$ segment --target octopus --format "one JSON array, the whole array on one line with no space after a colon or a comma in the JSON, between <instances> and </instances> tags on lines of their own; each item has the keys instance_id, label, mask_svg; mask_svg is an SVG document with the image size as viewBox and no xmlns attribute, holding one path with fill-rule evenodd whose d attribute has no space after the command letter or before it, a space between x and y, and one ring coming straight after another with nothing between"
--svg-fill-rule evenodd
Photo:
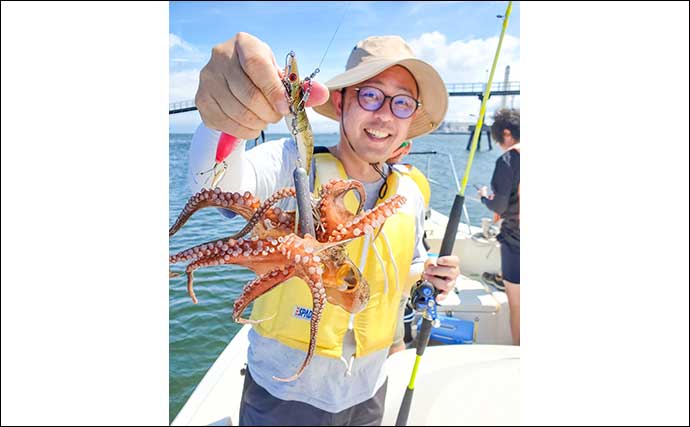
<instances>
[{"instance_id":1,"label":"octopus","mask_svg":"<svg viewBox=\"0 0 690 427\"><path fill-rule=\"evenodd\" d=\"M246 284L233 306L233 320L239 323L258 323L269 319L253 320L241 318L242 314L251 302L293 277L301 278L311 291L313 305L310 323L310 336L305 359L296 374L288 378L273 377L276 381L290 382L298 378L309 364L315 352L319 324L326 302L337 305L351 313L357 313L365 307L369 299L369 286L356 265L348 257L345 244L355 239L368 235L373 237L376 230L406 202L403 196L395 195L370 210L362 211L366 195L362 184L352 180L332 180L321 187L318 198L312 198L312 214L314 218L315 235L296 233L296 213L282 210L274 205L280 200L295 196L295 189L291 187L279 190L262 203L250 193L223 192L219 188L204 189L192 196L169 231L172 237L196 211L207 207L224 208L240 215L247 220L246 226L231 236L197 245L169 257L170 264L188 262L186 270L188 292L193 302L198 303L193 288L193 272L198 268L229 264L239 265L250 269L257 274L257 278ZM359 206L354 214L345 208L344 195L354 190L359 196Z\"/></svg>"}]
</instances>

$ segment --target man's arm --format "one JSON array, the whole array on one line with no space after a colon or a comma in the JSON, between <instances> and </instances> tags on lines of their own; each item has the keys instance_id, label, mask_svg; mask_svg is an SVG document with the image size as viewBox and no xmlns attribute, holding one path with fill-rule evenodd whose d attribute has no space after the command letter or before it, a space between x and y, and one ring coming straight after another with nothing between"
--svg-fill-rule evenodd
<instances>
[{"instance_id":1,"label":"man's arm","mask_svg":"<svg viewBox=\"0 0 690 427\"><path fill-rule=\"evenodd\" d=\"M213 173L211 169L215 162L215 152L221 133L216 130L210 129L201 123L195 132L189 149L188 184L191 191L195 193L202 189L210 186ZM256 190L256 172L251 164L246 160L245 141L241 141L234 150L225 160L227 167L226 173L218 183L219 189L229 192L241 192L248 191L254 194Z\"/></svg>"},{"instance_id":2,"label":"man's arm","mask_svg":"<svg viewBox=\"0 0 690 427\"><path fill-rule=\"evenodd\" d=\"M264 200L281 188L293 186L291 169L297 161L298 153L296 145L292 139L282 139L267 142L245 152L245 141L240 143L225 161L227 165L227 169L222 179L218 182L218 186L222 191L243 193L248 191L260 199ZM221 132L206 128L202 123L195 133L189 150L189 162L188 181L190 188L194 193L210 185L211 174L208 169L214 164L216 146ZM236 215L225 209L219 209L221 213L231 218Z\"/></svg>"},{"instance_id":3,"label":"man's arm","mask_svg":"<svg viewBox=\"0 0 690 427\"><path fill-rule=\"evenodd\" d=\"M487 206L488 209L500 215L503 215L509 206L509 201L513 186L513 175L512 170L506 162L501 160L502 161L497 162L492 179L493 194L493 198L481 197L482 203Z\"/></svg>"}]
</instances>

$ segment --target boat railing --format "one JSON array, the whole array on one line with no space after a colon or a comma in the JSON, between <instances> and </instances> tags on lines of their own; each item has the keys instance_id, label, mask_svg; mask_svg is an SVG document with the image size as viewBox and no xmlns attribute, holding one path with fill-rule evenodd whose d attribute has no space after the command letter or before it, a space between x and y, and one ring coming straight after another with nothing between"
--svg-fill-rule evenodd
<instances>
[{"instance_id":1,"label":"boat railing","mask_svg":"<svg viewBox=\"0 0 690 427\"><path fill-rule=\"evenodd\" d=\"M461 189L460 184L454 162L452 157L450 153L442 152L433 150L429 151L423 151L411 152L406 155L414 156L425 155L427 156L426 168L425 175L430 182L437 182L432 180L430 173L431 173L431 160L433 156L443 156L447 157L450 163L457 192L460 193ZM471 234L471 226L470 228L471 221L466 205L467 204L463 204L463 212L467 221L466 225L470 234Z\"/></svg>"}]
</instances>

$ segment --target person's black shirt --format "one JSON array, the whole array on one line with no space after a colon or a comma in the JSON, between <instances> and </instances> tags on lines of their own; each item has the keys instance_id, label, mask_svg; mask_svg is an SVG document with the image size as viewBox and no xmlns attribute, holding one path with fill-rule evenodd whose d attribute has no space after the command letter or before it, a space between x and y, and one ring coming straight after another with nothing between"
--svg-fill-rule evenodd
<instances>
[{"instance_id":1,"label":"person's black shirt","mask_svg":"<svg viewBox=\"0 0 690 427\"><path fill-rule=\"evenodd\" d=\"M482 197L482 201L489 209L498 214L503 218L503 222L501 226L501 232L498 237L498 241L507 243L515 248L519 248L520 241L519 218L519 196L518 192L520 180L520 153L516 150L509 150L496 160L496 164L491 183L492 190L494 194L493 199Z\"/></svg>"}]
</instances>

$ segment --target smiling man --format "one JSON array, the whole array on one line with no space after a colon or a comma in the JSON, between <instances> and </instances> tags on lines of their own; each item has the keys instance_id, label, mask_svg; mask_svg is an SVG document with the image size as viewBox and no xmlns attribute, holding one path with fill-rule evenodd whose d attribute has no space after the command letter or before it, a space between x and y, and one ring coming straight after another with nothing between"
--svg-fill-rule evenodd
<instances>
[{"instance_id":1,"label":"smiling man","mask_svg":"<svg viewBox=\"0 0 690 427\"><path fill-rule=\"evenodd\" d=\"M385 162L404 141L430 133L440 125L447 110L448 96L444 83L433 67L415 57L407 44L397 35L363 39L352 50L344 72L327 82L325 87L315 82L307 106L313 106L315 111L340 123L339 144L315 153L310 180L312 188L333 178L356 179L364 185L366 192L365 210L371 208L396 194L403 195L407 201L399 211L389 217L376 238L365 237L348 245L348 253L369 283L371 300L363 310L353 315L334 305L325 310L320 323L316 355L300 377L289 383L275 381L272 377L290 377L303 360L309 339L309 316L294 315L311 307L296 307L294 302L308 298L308 287L303 284L283 284L258 299L252 310L252 319L269 319L254 325L249 335L248 365L240 411L240 425L381 425L386 389L385 359L397 339L396 326L402 313L401 297L421 275L440 289L440 300L452 289L459 272L459 259L454 256L441 257L435 262L429 259L423 244L424 198L412 178ZM220 131L246 139L253 138L270 122L277 122L288 110L279 70L269 46L250 35L241 33L229 41L215 47L210 62L202 71L196 101L204 123L195 133L190 150L190 176L212 163ZM293 186L292 173L299 155L294 139L287 138L268 142L246 152L243 143L227 158L228 169L218 186L224 191L249 191L263 200L282 187Z\"/></svg>"}]
</instances>

